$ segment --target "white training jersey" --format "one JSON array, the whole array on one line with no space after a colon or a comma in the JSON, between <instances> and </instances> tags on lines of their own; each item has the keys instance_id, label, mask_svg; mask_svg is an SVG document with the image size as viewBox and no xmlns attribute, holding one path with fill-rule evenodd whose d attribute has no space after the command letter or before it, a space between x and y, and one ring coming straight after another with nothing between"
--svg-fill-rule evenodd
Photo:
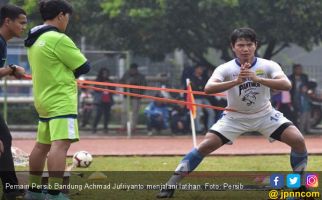
<instances>
[{"instance_id":1,"label":"white training jersey","mask_svg":"<svg viewBox=\"0 0 322 200\"><path fill-rule=\"evenodd\" d=\"M225 112L236 117L245 117L246 113L248 118L259 116L259 114L264 114L271 109L270 96L270 88L250 80L246 80L245 82L232 88L227 91L227 101L228 103L227 108L236 110L238 112ZM284 73L281 68L277 63L273 61L260 58L255 58L253 63L250 69L255 71L256 75L260 77L267 78L274 78L279 75L283 75ZM217 67L208 82L218 80L223 81L228 81L235 80L238 76L240 72L240 65L236 59L234 59Z\"/></svg>"}]
</instances>

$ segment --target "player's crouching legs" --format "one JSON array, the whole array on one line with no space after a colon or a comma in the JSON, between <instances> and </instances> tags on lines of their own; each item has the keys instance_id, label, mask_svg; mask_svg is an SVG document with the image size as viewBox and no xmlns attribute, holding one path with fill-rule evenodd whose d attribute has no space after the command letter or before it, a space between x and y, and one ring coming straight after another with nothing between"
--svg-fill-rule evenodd
<instances>
[{"instance_id":1,"label":"player's crouching legs","mask_svg":"<svg viewBox=\"0 0 322 200\"><path fill-rule=\"evenodd\" d=\"M294 125L290 126L284 130L281 136L281 141L287 144L291 147L290 162L294 173L298 173L303 177L301 178L303 187L305 187L304 184L304 172L306 169L308 158L308 156L306 147L303 135L300 132Z\"/></svg>"},{"instance_id":2,"label":"player's crouching legs","mask_svg":"<svg viewBox=\"0 0 322 200\"><path fill-rule=\"evenodd\" d=\"M207 132L207 133L203 141L198 145L197 149L198 151L201 155L206 156L208 155L219 148L224 144L224 142L218 135L213 133L214 132Z\"/></svg>"},{"instance_id":3,"label":"player's crouching legs","mask_svg":"<svg viewBox=\"0 0 322 200\"><path fill-rule=\"evenodd\" d=\"M298 153L302 153L307 152L304 138L300 131L293 125L291 125L285 129L281 135L281 138L280 138L282 142L287 144L293 149L291 150Z\"/></svg>"},{"instance_id":4,"label":"player's crouching legs","mask_svg":"<svg viewBox=\"0 0 322 200\"><path fill-rule=\"evenodd\" d=\"M186 175L193 171L202 161L204 157L220 147L227 142L221 138L219 133L216 133L208 132L205 137L205 138L198 147L193 149L187 154L185 156L179 164L174 173L170 178L167 183L167 185L175 185L179 183L185 176ZM170 198L173 196L175 189L170 188L172 189L163 189L157 194L157 198Z\"/></svg>"}]
</instances>

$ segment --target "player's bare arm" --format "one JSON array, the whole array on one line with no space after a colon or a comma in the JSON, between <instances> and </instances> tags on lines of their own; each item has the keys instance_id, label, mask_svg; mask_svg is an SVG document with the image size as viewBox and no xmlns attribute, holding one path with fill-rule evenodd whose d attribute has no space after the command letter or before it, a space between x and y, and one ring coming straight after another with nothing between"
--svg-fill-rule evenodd
<instances>
[{"instance_id":1,"label":"player's bare arm","mask_svg":"<svg viewBox=\"0 0 322 200\"><path fill-rule=\"evenodd\" d=\"M17 79L21 78L25 73L25 69L22 67L15 65L11 65L13 66L9 66L2 68L0 68L0 77L5 77L3 76L11 75L15 76Z\"/></svg>"},{"instance_id":2,"label":"player's bare arm","mask_svg":"<svg viewBox=\"0 0 322 200\"><path fill-rule=\"evenodd\" d=\"M25 73L25 69L22 67L16 65L16 68L13 74L10 74L16 77L15 78L19 79L23 77Z\"/></svg>"},{"instance_id":3,"label":"player's bare arm","mask_svg":"<svg viewBox=\"0 0 322 200\"><path fill-rule=\"evenodd\" d=\"M254 82L256 82L266 86L272 89L277 90L290 90L292 86L292 85L288 78L283 74L284 75L279 75L277 76L273 79L267 78L263 78L258 76L257 77L255 72L247 69L247 70L244 71L245 76L247 77L247 76Z\"/></svg>"},{"instance_id":4,"label":"player's bare arm","mask_svg":"<svg viewBox=\"0 0 322 200\"><path fill-rule=\"evenodd\" d=\"M212 80L210 79L207 83L205 87L204 92L207 94L211 94L223 92L241 83L238 79L230 81L227 81L223 82L217 79L216 80Z\"/></svg>"},{"instance_id":5,"label":"player's bare arm","mask_svg":"<svg viewBox=\"0 0 322 200\"><path fill-rule=\"evenodd\" d=\"M14 70L9 67L2 67L4 68L0 68L0 76L1 78L10 74L13 72L13 71Z\"/></svg>"},{"instance_id":6,"label":"player's bare arm","mask_svg":"<svg viewBox=\"0 0 322 200\"><path fill-rule=\"evenodd\" d=\"M235 80L227 81L223 82L217 79L209 79L209 80L206 85L204 91L207 94L213 94L223 92L230 89L235 86L241 84L243 81L243 79L240 73L239 75Z\"/></svg>"},{"instance_id":7,"label":"player's bare arm","mask_svg":"<svg viewBox=\"0 0 322 200\"><path fill-rule=\"evenodd\" d=\"M243 83L245 78L247 78L247 75L245 75L245 70L249 68L252 65L249 63L245 63L241 65L241 70L238 76L235 80L227 81L223 82L217 79L209 79L205 87L205 93L209 94L213 94L223 92L230 89L235 86L240 84Z\"/></svg>"}]
</instances>

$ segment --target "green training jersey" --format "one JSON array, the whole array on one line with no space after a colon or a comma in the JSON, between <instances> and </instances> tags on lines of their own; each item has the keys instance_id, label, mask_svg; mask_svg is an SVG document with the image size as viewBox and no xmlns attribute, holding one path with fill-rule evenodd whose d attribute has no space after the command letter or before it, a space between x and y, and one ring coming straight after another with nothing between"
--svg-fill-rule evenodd
<instances>
[{"instance_id":1,"label":"green training jersey","mask_svg":"<svg viewBox=\"0 0 322 200\"><path fill-rule=\"evenodd\" d=\"M39 116L43 118L48 118L65 115L73 114L77 114L77 85L74 73L75 70L86 62L86 59L70 38L65 34L55 31L50 31L42 34L31 47L27 48L28 58L32 72L32 76L34 99L34 104Z\"/></svg>"}]
</instances>

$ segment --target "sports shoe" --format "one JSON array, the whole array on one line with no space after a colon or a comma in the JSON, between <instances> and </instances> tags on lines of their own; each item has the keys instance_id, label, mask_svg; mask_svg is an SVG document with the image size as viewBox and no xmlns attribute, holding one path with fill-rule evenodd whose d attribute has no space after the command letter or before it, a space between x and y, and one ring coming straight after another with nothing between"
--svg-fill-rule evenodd
<instances>
[{"instance_id":1,"label":"sports shoe","mask_svg":"<svg viewBox=\"0 0 322 200\"><path fill-rule=\"evenodd\" d=\"M162 189L158 194L156 197L159 198L172 198L174 194L175 190L176 189Z\"/></svg>"},{"instance_id":2,"label":"sports shoe","mask_svg":"<svg viewBox=\"0 0 322 200\"><path fill-rule=\"evenodd\" d=\"M23 199L24 200L44 200L46 199L46 195L43 193L32 192L28 190L27 191L24 196Z\"/></svg>"},{"instance_id":3,"label":"sports shoe","mask_svg":"<svg viewBox=\"0 0 322 200\"><path fill-rule=\"evenodd\" d=\"M46 199L47 200L70 200L66 195L61 192L57 195L55 195L47 194Z\"/></svg>"}]
</instances>

